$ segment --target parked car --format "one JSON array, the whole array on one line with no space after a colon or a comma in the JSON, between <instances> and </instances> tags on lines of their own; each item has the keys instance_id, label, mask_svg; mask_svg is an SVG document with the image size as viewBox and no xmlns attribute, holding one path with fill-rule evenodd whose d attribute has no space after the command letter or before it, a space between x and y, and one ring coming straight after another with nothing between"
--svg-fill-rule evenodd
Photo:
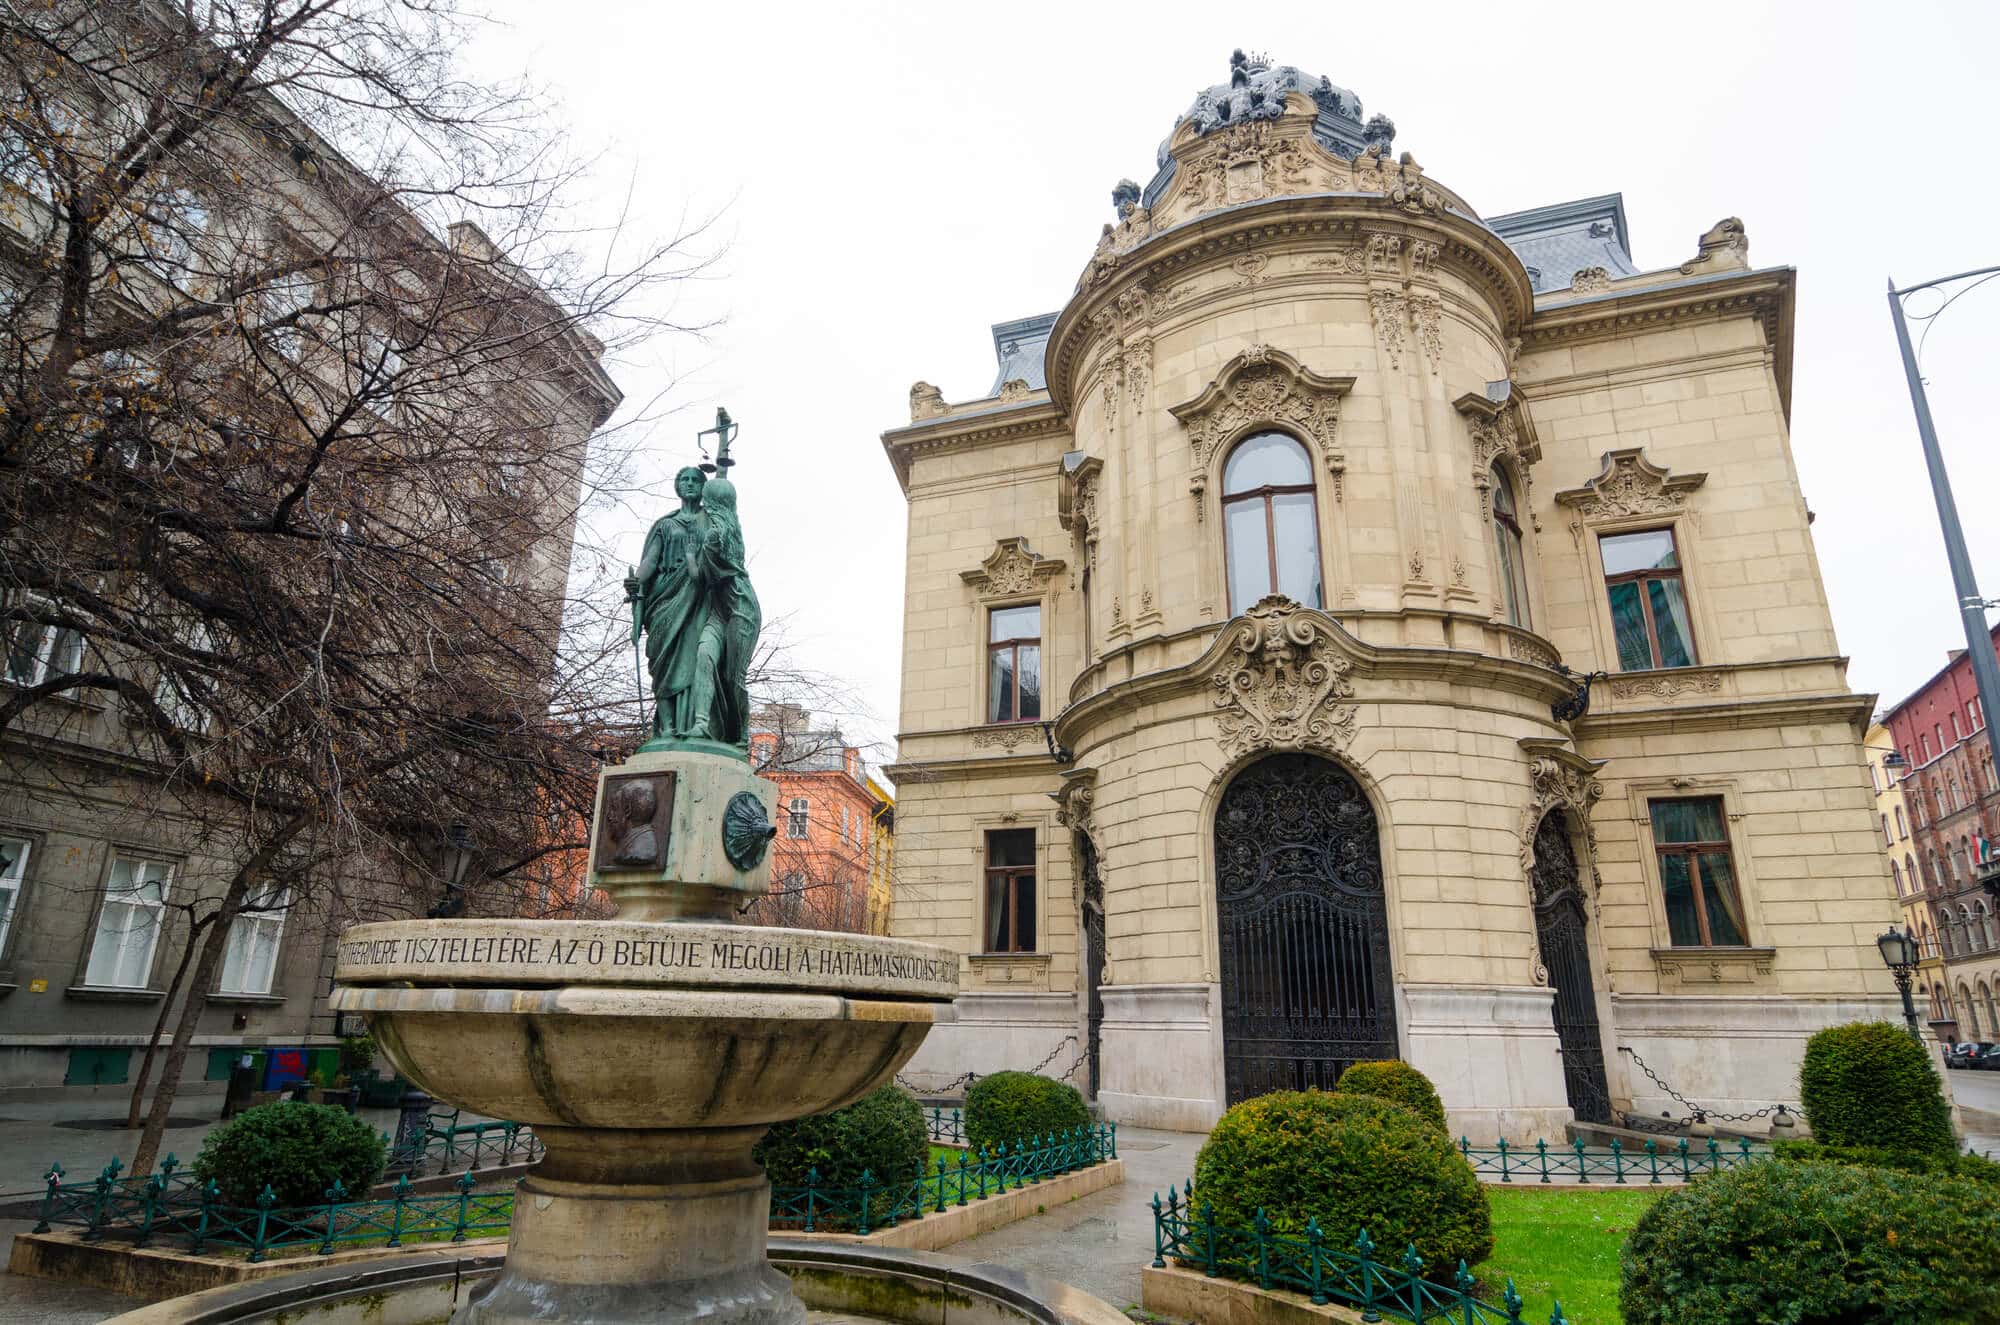
<instances>
[{"instance_id":1,"label":"parked car","mask_svg":"<svg viewBox=\"0 0 2000 1325\"><path fill-rule=\"evenodd\" d=\"M2000 1042L1987 1041L1978 1043L1973 1046L1974 1051L1968 1064L1971 1069L2000 1071Z\"/></svg>"},{"instance_id":2,"label":"parked car","mask_svg":"<svg viewBox=\"0 0 2000 1325\"><path fill-rule=\"evenodd\" d=\"M1971 1067L1976 1056L1979 1045L1973 1042L1959 1042L1948 1045L1943 1056L1946 1067L1955 1069Z\"/></svg>"}]
</instances>

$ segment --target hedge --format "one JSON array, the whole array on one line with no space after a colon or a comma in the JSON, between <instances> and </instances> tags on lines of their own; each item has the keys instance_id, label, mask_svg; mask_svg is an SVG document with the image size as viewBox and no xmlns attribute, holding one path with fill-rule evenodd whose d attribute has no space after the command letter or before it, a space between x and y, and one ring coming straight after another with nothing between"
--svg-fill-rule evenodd
<instances>
[{"instance_id":1,"label":"hedge","mask_svg":"<svg viewBox=\"0 0 2000 1325\"><path fill-rule=\"evenodd\" d=\"M1420 1071L1400 1060L1382 1060L1353 1063L1339 1076L1335 1089L1339 1093L1365 1095L1388 1100L1410 1109L1449 1137L1449 1125L1441 1100L1429 1079Z\"/></svg>"},{"instance_id":2,"label":"hedge","mask_svg":"<svg viewBox=\"0 0 2000 1325\"><path fill-rule=\"evenodd\" d=\"M375 1128L338 1107L285 1100L250 1108L208 1134L191 1168L199 1180L215 1183L225 1204L253 1206L267 1184L274 1192L278 1209L323 1204L328 1190L337 1180L350 1198L358 1198L380 1178L387 1158L387 1143Z\"/></svg>"},{"instance_id":3,"label":"hedge","mask_svg":"<svg viewBox=\"0 0 2000 1325\"><path fill-rule=\"evenodd\" d=\"M1091 1121L1089 1112L1080 1093L1070 1085L1026 1072L1004 1071L981 1078L967 1092L964 1109L965 1137L976 1152L1078 1127Z\"/></svg>"},{"instance_id":4,"label":"hedge","mask_svg":"<svg viewBox=\"0 0 2000 1325\"><path fill-rule=\"evenodd\" d=\"M929 1142L922 1110L915 1099L890 1083L843 1108L774 1125L753 1151L776 1187L806 1186L809 1171L817 1169L819 1186L838 1188L857 1187L865 1170L879 1185L908 1181L918 1177L927 1165Z\"/></svg>"},{"instance_id":5,"label":"hedge","mask_svg":"<svg viewBox=\"0 0 2000 1325\"><path fill-rule=\"evenodd\" d=\"M1835 1147L1861 1146L1949 1155L1957 1151L1949 1110L1928 1052L1901 1028L1887 1022L1865 1022L1824 1028L1809 1039L1800 1071L1801 1103L1814 1140Z\"/></svg>"}]
</instances>

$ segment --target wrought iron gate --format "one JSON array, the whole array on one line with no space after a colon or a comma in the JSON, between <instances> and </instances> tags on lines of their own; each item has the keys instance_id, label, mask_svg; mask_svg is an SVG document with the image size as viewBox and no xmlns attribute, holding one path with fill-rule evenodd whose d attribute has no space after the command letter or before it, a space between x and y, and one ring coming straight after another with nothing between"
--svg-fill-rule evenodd
<instances>
[{"instance_id":1,"label":"wrought iron gate","mask_svg":"<svg viewBox=\"0 0 2000 1325\"><path fill-rule=\"evenodd\" d=\"M1243 770L1223 793L1215 826L1218 930L1226 1087L1229 1104L1276 1090L1332 1087L1348 1063L1398 1056L1383 879L1375 816L1357 782L1337 765L1309 754L1291 753L1270 756Z\"/></svg>"},{"instance_id":2,"label":"wrought iron gate","mask_svg":"<svg viewBox=\"0 0 2000 1325\"><path fill-rule=\"evenodd\" d=\"M1554 1022L1559 1041L1568 1100L1577 1120L1610 1123L1611 1109L1587 941L1587 912L1565 812L1559 809L1546 814L1537 828L1534 841L1535 858L1530 877L1541 963L1554 990Z\"/></svg>"},{"instance_id":3,"label":"wrought iron gate","mask_svg":"<svg viewBox=\"0 0 2000 1325\"><path fill-rule=\"evenodd\" d=\"M1101 983L1105 961L1105 923L1104 892L1094 845L1088 835L1078 832L1073 839L1081 880L1084 957L1083 985L1087 992L1086 1049L1090 1097L1096 1098L1101 1087L1100 1064L1101 1029L1103 1018Z\"/></svg>"}]
</instances>

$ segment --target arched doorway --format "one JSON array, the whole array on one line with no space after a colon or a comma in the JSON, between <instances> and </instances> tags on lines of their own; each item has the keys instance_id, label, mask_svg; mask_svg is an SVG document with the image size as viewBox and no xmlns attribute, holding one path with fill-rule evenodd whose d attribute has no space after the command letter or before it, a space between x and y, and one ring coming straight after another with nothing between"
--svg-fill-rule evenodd
<instances>
[{"instance_id":1,"label":"arched doorway","mask_svg":"<svg viewBox=\"0 0 2000 1325\"><path fill-rule=\"evenodd\" d=\"M1540 958L1554 992L1554 1022L1560 1045L1568 1101L1578 1121L1609 1123L1612 1118L1587 940L1587 911L1566 814L1558 808L1545 815L1536 829L1530 879Z\"/></svg>"},{"instance_id":2,"label":"arched doorway","mask_svg":"<svg viewBox=\"0 0 2000 1325\"><path fill-rule=\"evenodd\" d=\"M1328 760L1301 753L1270 756L1242 770L1223 792L1215 823L1217 906L1226 1093L1229 1104L1276 1090L1333 1087L1340 1072L1354 1061L1395 1058L1398 1054L1383 878L1376 818L1356 779Z\"/></svg>"}]
</instances>

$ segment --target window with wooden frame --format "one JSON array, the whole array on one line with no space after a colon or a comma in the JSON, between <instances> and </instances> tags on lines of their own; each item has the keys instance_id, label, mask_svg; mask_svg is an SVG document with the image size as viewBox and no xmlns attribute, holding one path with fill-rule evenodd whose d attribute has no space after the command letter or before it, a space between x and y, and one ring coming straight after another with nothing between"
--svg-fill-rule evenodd
<instances>
[{"instance_id":1,"label":"window with wooden frame","mask_svg":"<svg viewBox=\"0 0 2000 1325\"><path fill-rule=\"evenodd\" d=\"M787 833L788 839L799 840L807 838L809 834L809 802L807 798L792 798L789 803Z\"/></svg>"},{"instance_id":2,"label":"window with wooden frame","mask_svg":"<svg viewBox=\"0 0 2000 1325\"><path fill-rule=\"evenodd\" d=\"M166 918L166 903L174 868L169 862L118 855L114 857L97 919L95 932L86 968L85 983L96 987L145 989L152 970L158 940Z\"/></svg>"},{"instance_id":3,"label":"window with wooden frame","mask_svg":"<svg viewBox=\"0 0 2000 1325\"><path fill-rule=\"evenodd\" d=\"M1620 670L1629 671L1694 666L1696 658L1691 621L1673 530L1664 528L1620 534L1600 535L1599 542Z\"/></svg>"},{"instance_id":4,"label":"window with wooden frame","mask_svg":"<svg viewBox=\"0 0 2000 1325\"><path fill-rule=\"evenodd\" d=\"M994 723L1040 720L1041 712L1041 609L1038 603L989 609L988 695L987 722Z\"/></svg>"},{"instance_id":5,"label":"window with wooden frame","mask_svg":"<svg viewBox=\"0 0 2000 1325\"><path fill-rule=\"evenodd\" d=\"M1036 914L1035 831L1031 829L990 830L986 834L985 889L986 897L985 951L993 953L1027 953L1036 951Z\"/></svg>"},{"instance_id":6,"label":"window with wooden frame","mask_svg":"<svg viewBox=\"0 0 2000 1325\"><path fill-rule=\"evenodd\" d=\"M1268 594L1279 593L1302 605L1317 608L1323 605L1312 464L1305 446L1280 431L1250 435L1235 446L1223 467L1221 506L1230 615L1239 615Z\"/></svg>"},{"instance_id":7,"label":"window with wooden frame","mask_svg":"<svg viewBox=\"0 0 2000 1325\"><path fill-rule=\"evenodd\" d=\"M1525 569L1524 543L1512 485L1502 465L1496 462L1492 469L1492 511L1504 616L1509 623L1524 628L1530 627L1529 593Z\"/></svg>"},{"instance_id":8,"label":"window with wooden frame","mask_svg":"<svg viewBox=\"0 0 2000 1325\"><path fill-rule=\"evenodd\" d=\"M1671 944L1677 947L1717 947L1748 946L1748 931L1732 862L1724 805L1720 796L1650 800L1649 809Z\"/></svg>"}]
</instances>

